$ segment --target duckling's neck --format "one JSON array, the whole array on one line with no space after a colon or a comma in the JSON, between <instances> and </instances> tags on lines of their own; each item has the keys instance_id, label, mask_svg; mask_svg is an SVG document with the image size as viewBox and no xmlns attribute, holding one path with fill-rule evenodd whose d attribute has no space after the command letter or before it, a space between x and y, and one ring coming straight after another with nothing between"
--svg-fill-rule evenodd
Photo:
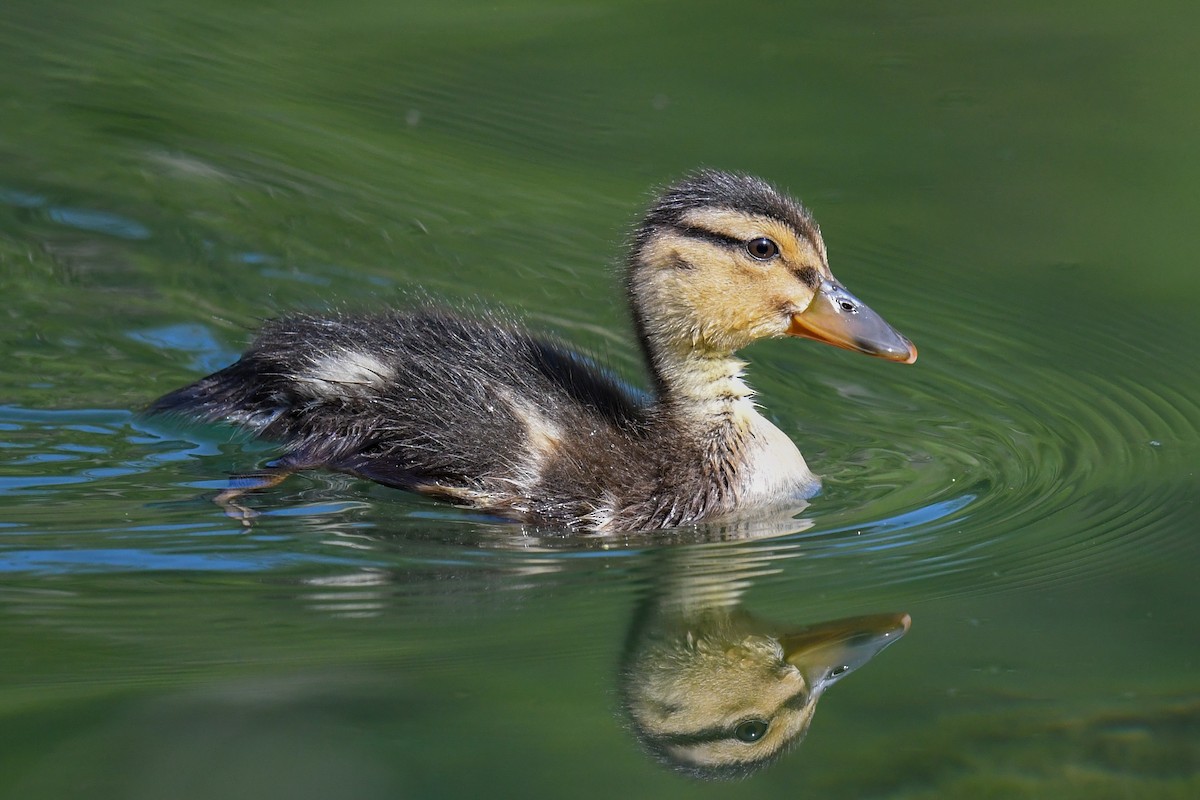
<instances>
[{"instance_id":1,"label":"duckling's neck","mask_svg":"<svg viewBox=\"0 0 1200 800\"><path fill-rule=\"evenodd\" d=\"M785 504L808 498L819 488L819 480L812 474L795 444L781 431L758 412L753 401L754 392L743 380L744 362L731 353L691 348L654 347L654 342L647 342L647 349L659 394L658 405L667 425L688 431L703 453L712 478L732 491L731 501L741 507Z\"/></svg>"},{"instance_id":2,"label":"duckling's neck","mask_svg":"<svg viewBox=\"0 0 1200 800\"><path fill-rule=\"evenodd\" d=\"M746 363L731 354L690 348L677 350L652 347L651 366L655 373L660 405L674 415L693 423L701 423L708 420L721 424L743 415L739 412L753 412L753 390L742 380Z\"/></svg>"}]
</instances>

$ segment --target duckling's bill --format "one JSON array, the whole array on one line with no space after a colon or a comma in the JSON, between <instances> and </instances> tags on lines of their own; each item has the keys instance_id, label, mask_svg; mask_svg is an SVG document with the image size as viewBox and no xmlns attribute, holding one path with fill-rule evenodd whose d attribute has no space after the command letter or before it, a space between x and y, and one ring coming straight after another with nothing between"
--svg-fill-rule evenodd
<instances>
[{"instance_id":1,"label":"duckling's bill","mask_svg":"<svg viewBox=\"0 0 1200 800\"><path fill-rule=\"evenodd\" d=\"M912 364L917 359L917 350L912 342L895 330L876 313L837 282L830 279L823 279L811 304L803 311L793 315L788 334L808 338L893 361Z\"/></svg>"},{"instance_id":2,"label":"duckling's bill","mask_svg":"<svg viewBox=\"0 0 1200 800\"><path fill-rule=\"evenodd\" d=\"M781 637L780 642L784 650L786 660L802 672L813 691L821 691L864 664L907 632L911 625L911 618L907 613L895 614L882 614L843 619L810 627Z\"/></svg>"}]
</instances>

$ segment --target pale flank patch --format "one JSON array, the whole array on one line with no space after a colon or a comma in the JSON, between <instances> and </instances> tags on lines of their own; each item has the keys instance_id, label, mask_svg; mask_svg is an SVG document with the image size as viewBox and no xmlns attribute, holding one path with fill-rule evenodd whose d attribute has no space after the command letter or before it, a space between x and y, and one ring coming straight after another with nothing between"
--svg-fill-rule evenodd
<instances>
[{"instance_id":1,"label":"pale flank patch","mask_svg":"<svg viewBox=\"0 0 1200 800\"><path fill-rule=\"evenodd\" d=\"M337 351L322 357L308 370L295 376L298 385L308 389L313 395L327 397L351 395L364 395L387 383L394 376L394 370L371 354L358 351Z\"/></svg>"},{"instance_id":2,"label":"pale flank patch","mask_svg":"<svg viewBox=\"0 0 1200 800\"><path fill-rule=\"evenodd\" d=\"M514 416L525 428L526 459L522 463L516 464L516 482L522 491L527 492L540 481L544 464L549 457L556 452L561 442L562 432L559 426L534 404L511 393L505 392L502 398L511 410Z\"/></svg>"}]
</instances>

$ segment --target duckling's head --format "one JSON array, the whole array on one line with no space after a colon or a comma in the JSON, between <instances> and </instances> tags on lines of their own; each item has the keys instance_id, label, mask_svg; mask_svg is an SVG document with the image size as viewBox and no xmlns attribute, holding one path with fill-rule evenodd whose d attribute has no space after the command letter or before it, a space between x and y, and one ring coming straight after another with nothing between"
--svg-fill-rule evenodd
<instances>
[{"instance_id":1,"label":"duckling's head","mask_svg":"<svg viewBox=\"0 0 1200 800\"><path fill-rule=\"evenodd\" d=\"M918 355L914 346L841 285L829 270L825 245L812 215L799 203L757 178L704 169L667 188L652 206L634 237L627 280L636 323L652 355L672 357L691 352L726 356L758 339L791 335L810 338L894 361L912 363Z\"/></svg>"},{"instance_id":2,"label":"duckling's head","mask_svg":"<svg viewBox=\"0 0 1200 800\"><path fill-rule=\"evenodd\" d=\"M622 686L626 711L642 746L673 768L698 778L742 777L770 763L806 734L822 693L904 634L911 623L907 614L892 614L842 619L782 634L772 632L767 624L745 613L724 614L716 610L706 614L656 620L635 631L628 646Z\"/></svg>"}]
</instances>

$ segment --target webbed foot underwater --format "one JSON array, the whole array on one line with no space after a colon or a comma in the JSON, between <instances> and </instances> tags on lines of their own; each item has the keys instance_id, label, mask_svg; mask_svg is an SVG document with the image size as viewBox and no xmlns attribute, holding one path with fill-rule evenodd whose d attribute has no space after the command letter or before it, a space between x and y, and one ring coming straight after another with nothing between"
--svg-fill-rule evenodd
<instances>
[{"instance_id":1,"label":"webbed foot underwater","mask_svg":"<svg viewBox=\"0 0 1200 800\"><path fill-rule=\"evenodd\" d=\"M757 178L703 170L665 189L654 202L634 234L625 272L629 305L653 388L648 399L640 397L569 349L499 316L472 318L431 310L370 315L289 316L268 323L238 362L157 400L149 410L236 424L263 438L280 442L286 451L273 467L279 474L321 466L517 520L576 530L618 531L674 527L746 510L793 503L818 491L819 483L791 439L756 411L737 351L760 338L802 336L905 364L917 359L914 346L844 288L831 274L819 229L807 209Z\"/></svg>"}]
</instances>

